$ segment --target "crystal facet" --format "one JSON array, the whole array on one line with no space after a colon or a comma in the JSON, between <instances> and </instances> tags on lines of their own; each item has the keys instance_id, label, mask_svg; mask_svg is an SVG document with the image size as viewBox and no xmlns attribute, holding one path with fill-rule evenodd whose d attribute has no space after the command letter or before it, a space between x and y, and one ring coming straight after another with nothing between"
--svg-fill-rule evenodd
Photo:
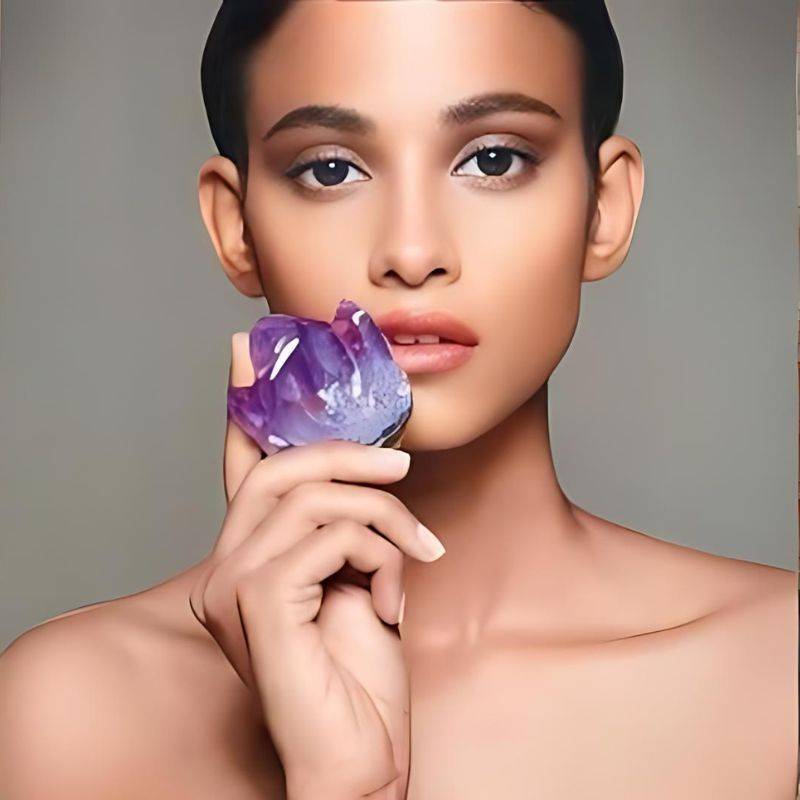
<instances>
[{"instance_id":1,"label":"crystal facet","mask_svg":"<svg viewBox=\"0 0 800 800\"><path fill-rule=\"evenodd\" d=\"M387 338L365 310L352 301L343 298L331 323L283 314L273 314L260 318L250 330L250 355L256 377L254 384L248 387L229 386L227 401L229 417L258 443L268 457L284 448L329 439L342 439L388 447L398 447L412 408L411 388L408 376L393 359Z\"/></svg>"}]
</instances>

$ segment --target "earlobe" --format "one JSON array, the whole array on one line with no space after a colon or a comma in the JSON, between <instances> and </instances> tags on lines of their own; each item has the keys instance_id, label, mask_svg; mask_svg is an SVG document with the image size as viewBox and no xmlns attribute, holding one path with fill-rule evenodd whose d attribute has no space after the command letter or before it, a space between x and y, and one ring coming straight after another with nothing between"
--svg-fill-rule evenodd
<instances>
[{"instance_id":1,"label":"earlobe","mask_svg":"<svg viewBox=\"0 0 800 800\"><path fill-rule=\"evenodd\" d=\"M604 141L599 149L600 172L598 176L597 207L589 232L582 281L587 282L601 279L613 273L624 261L629 251L643 196L644 182L644 169L642 156L638 147L628 138L615 135Z\"/></svg>"},{"instance_id":2,"label":"earlobe","mask_svg":"<svg viewBox=\"0 0 800 800\"><path fill-rule=\"evenodd\" d=\"M225 274L242 294L251 297L263 297L256 256L245 225L241 195L241 183L236 165L229 159L216 154L203 163L198 176L198 193L201 215Z\"/></svg>"}]
</instances>

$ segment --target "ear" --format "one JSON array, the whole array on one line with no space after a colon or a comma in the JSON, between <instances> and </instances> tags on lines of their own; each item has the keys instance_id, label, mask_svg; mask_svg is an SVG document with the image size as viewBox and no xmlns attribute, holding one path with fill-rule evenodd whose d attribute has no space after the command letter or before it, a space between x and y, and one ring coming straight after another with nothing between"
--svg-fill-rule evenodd
<instances>
[{"instance_id":1,"label":"ear","mask_svg":"<svg viewBox=\"0 0 800 800\"><path fill-rule=\"evenodd\" d=\"M198 191L201 214L218 257L227 276L241 293L250 297L263 297L257 260L250 236L245 224L240 177L234 161L216 154L203 163L198 176Z\"/></svg>"},{"instance_id":2,"label":"ear","mask_svg":"<svg viewBox=\"0 0 800 800\"><path fill-rule=\"evenodd\" d=\"M643 196L644 182L644 167L641 153L636 144L626 137L614 135L604 141L599 148L599 168L596 211L589 232L582 280L588 282L602 279L615 271L624 261L628 254Z\"/></svg>"}]
</instances>

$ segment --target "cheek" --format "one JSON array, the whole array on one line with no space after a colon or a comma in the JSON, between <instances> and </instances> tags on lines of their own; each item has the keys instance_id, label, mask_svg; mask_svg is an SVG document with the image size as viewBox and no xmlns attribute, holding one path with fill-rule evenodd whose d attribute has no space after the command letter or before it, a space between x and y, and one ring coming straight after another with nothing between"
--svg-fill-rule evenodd
<instances>
[{"instance_id":1,"label":"cheek","mask_svg":"<svg viewBox=\"0 0 800 800\"><path fill-rule=\"evenodd\" d=\"M481 317L492 352L489 368L499 377L518 382L518 389L530 393L537 389L555 368L569 345L575 330L579 309L582 272L585 254L586 176L574 166L580 159L570 159L564 169L554 169L533 180L527 191L522 190L514 204L509 196L504 215L495 218L491 269L482 271L480 293L485 299Z\"/></svg>"},{"instance_id":2,"label":"cheek","mask_svg":"<svg viewBox=\"0 0 800 800\"><path fill-rule=\"evenodd\" d=\"M449 196L440 220L461 273L441 298L452 296L452 308L476 328L481 338L479 354L463 368L435 376L413 377L415 407L404 444L410 450L460 446L495 426L540 389L566 352L577 325L585 244L587 185L579 144L573 154L552 160L550 167L513 191L455 192ZM365 284L365 255L370 252L371 232L376 224L374 203L358 203L359 193L330 202L308 200L251 175L245 212L271 310L327 319L340 298L359 295Z\"/></svg>"},{"instance_id":3,"label":"cheek","mask_svg":"<svg viewBox=\"0 0 800 800\"><path fill-rule=\"evenodd\" d=\"M555 174L536 187L502 199L502 213L494 213L491 202L484 202L479 222L477 215L470 233L467 225L461 231L464 257L459 294L466 299L461 308L478 330L482 340L474 361L437 384L420 385L417 419L411 421L409 447L458 447L492 429L539 390L562 359L574 335L579 313L582 269L585 252L586 182L582 172L574 175Z\"/></svg>"},{"instance_id":4,"label":"cheek","mask_svg":"<svg viewBox=\"0 0 800 800\"><path fill-rule=\"evenodd\" d=\"M340 298L360 295L364 279L358 268L363 267L365 249L359 238L360 226L354 226L354 212L347 198L329 202L306 199L285 188L253 177L248 189L246 206L247 224L251 233L265 291L271 309L285 313L328 319Z\"/></svg>"}]
</instances>

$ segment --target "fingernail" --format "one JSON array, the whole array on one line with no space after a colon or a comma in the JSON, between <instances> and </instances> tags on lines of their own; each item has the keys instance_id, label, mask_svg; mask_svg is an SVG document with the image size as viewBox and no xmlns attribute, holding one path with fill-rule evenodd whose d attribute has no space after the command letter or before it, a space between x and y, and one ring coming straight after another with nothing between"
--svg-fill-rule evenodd
<instances>
[{"instance_id":1,"label":"fingernail","mask_svg":"<svg viewBox=\"0 0 800 800\"><path fill-rule=\"evenodd\" d=\"M383 464L392 469L408 468L410 464L410 453L400 450L389 448L382 448L376 448L376 458Z\"/></svg>"},{"instance_id":2,"label":"fingernail","mask_svg":"<svg viewBox=\"0 0 800 800\"><path fill-rule=\"evenodd\" d=\"M401 624L403 622L405 606L405 601L406 597L405 592L403 592L401 598L399 611L398 616L398 624Z\"/></svg>"},{"instance_id":3,"label":"fingernail","mask_svg":"<svg viewBox=\"0 0 800 800\"><path fill-rule=\"evenodd\" d=\"M420 540L423 544L425 548L431 555L430 561L436 560L446 552L444 547L440 540L425 526L418 522L417 525L417 533Z\"/></svg>"}]
</instances>

